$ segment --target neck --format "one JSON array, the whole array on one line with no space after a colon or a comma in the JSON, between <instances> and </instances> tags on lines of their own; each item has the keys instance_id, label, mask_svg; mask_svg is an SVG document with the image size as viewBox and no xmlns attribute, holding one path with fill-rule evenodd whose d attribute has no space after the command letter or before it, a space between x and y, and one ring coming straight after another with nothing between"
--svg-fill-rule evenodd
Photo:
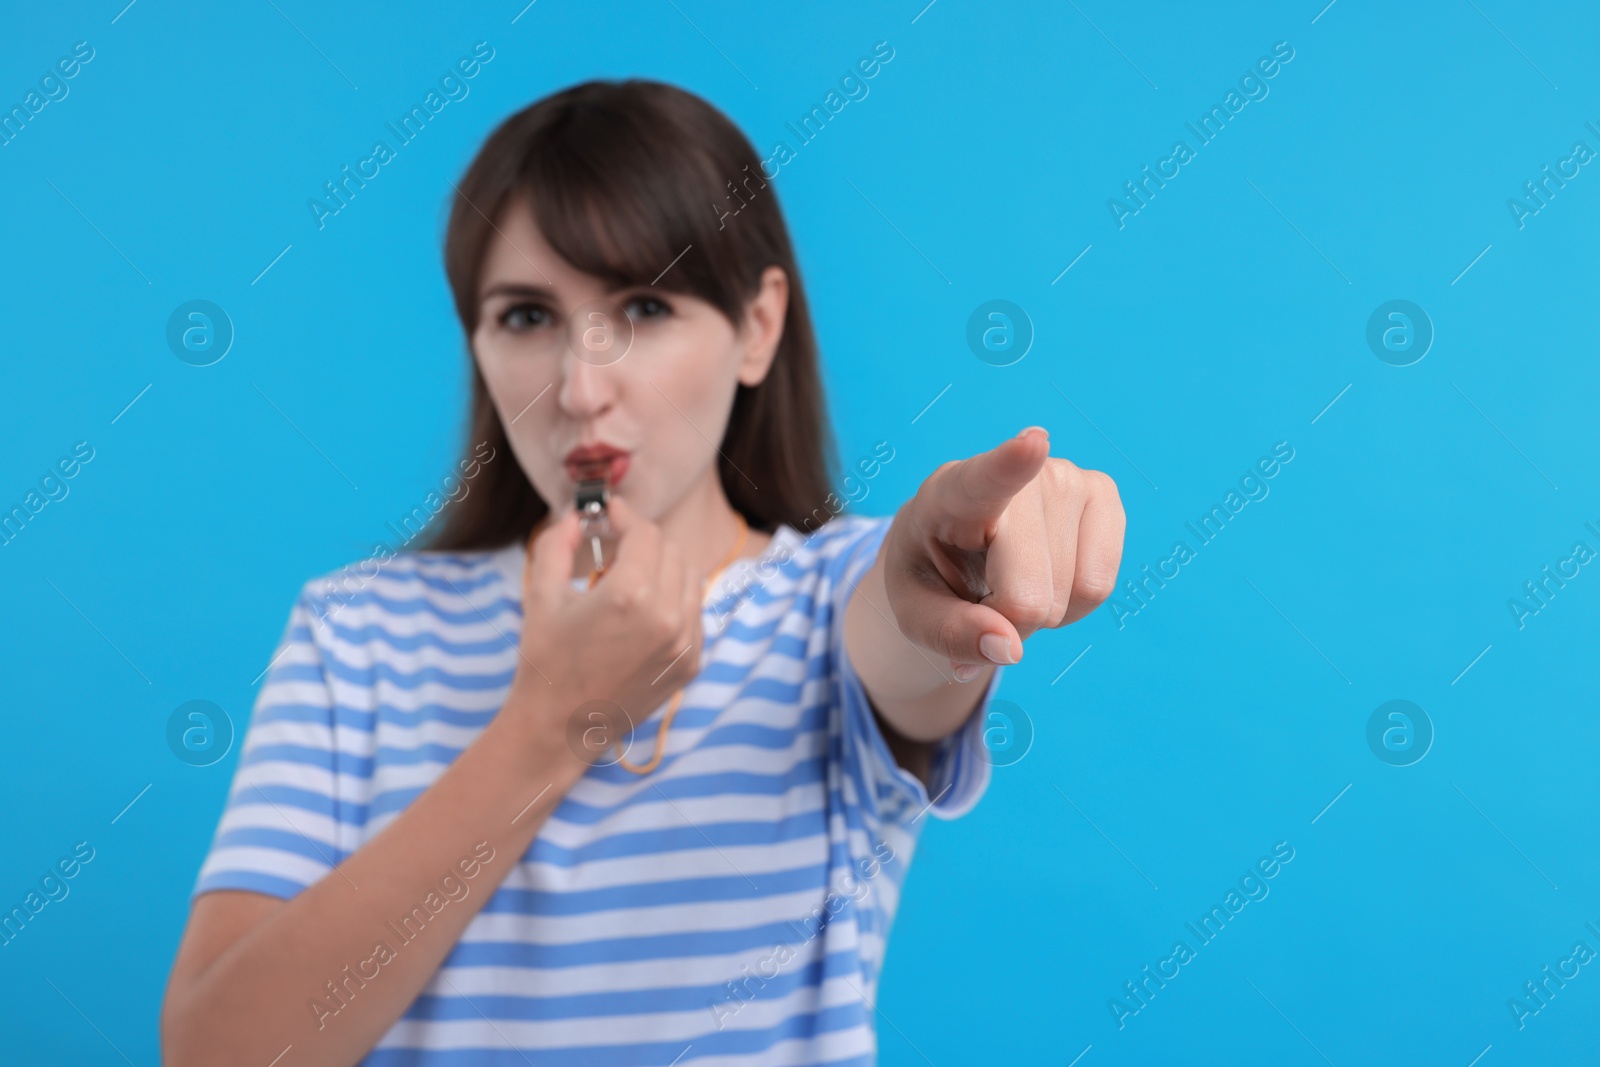
<instances>
[{"instance_id":1,"label":"neck","mask_svg":"<svg viewBox=\"0 0 1600 1067\"><path fill-rule=\"evenodd\" d=\"M714 466L670 509L655 520L665 537L679 546L696 572L709 579L718 567L733 562L727 558L738 538L742 519L728 501ZM739 559L758 556L771 540L769 534L751 529L747 533ZM573 578L587 577L591 564L591 555L585 546L575 558Z\"/></svg>"}]
</instances>

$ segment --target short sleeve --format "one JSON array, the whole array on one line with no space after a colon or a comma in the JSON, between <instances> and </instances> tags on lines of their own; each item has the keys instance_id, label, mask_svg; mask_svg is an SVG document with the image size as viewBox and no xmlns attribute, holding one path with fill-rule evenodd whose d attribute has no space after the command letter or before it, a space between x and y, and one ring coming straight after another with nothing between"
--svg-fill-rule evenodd
<instances>
[{"instance_id":1,"label":"short sleeve","mask_svg":"<svg viewBox=\"0 0 1600 1067\"><path fill-rule=\"evenodd\" d=\"M983 743L984 718L1004 668L996 668L971 715L958 729L939 743L934 755L928 786L896 762L844 643L844 615L851 596L874 562L891 522L890 518L861 521L863 532L847 535L848 543L826 565L833 621L830 637L837 679L847 770L858 775L860 784L879 818L909 823L925 811L945 821L963 816L975 806L990 782L992 767Z\"/></svg>"},{"instance_id":2,"label":"short sleeve","mask_svg":"<svg viewBox=\"0 0 1600 1067\"><path fill-rule=\"evenodd\" d=\"M283 898L293 897L329 872L346 855L340 850L342 806L338 798L335 705L322 646L316 641L316 630L327 626L323 601L307 586L292 610L286 631L270 664L241 747L240 759L219 825L191 896L214 890L246 890Z\"/></svg>"}]
</instances>

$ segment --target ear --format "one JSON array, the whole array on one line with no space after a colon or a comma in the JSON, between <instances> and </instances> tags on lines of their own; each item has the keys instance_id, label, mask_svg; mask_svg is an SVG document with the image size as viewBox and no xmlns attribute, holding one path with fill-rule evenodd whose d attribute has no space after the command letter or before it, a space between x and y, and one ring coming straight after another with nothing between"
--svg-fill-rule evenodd
<instances>
[{"instance_id":1,"label":"ear","mask_svg":"<svg viewBox=\"0 0 1600 1067\"><path fill-rule=\"evenodd\" d=\"M759 290L747 306L744 321L740 331L744 349L738 369L738 379L741 384L751 387L760 384L769 372L784 331L789 293L787 274L780 266L772 265L763 271Z\"/></svg>"}]
</instances>

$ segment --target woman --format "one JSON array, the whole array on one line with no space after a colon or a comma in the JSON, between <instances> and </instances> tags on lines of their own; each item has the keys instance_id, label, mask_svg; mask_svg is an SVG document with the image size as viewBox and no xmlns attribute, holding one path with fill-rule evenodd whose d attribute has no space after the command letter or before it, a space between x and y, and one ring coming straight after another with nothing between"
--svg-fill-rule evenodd
<instances>
[{"instance_id":1,"label":"woman","mask_svg":"<svg viewBox=\"0 0 1600 1067\"><path fill-rule=\"evenodd\" d=\"M890 925L923 812L950 819L972 807L988 781L978 709L1031 632L1080 619L1111 592L1120 556L1124 515L1110 479L1049 457L1047 434L1035 427L981 455L939 467L893 520L844 517L827 481L827 434L811 326L785 225L752 147L725 117L695 96L654 82L580 84L515 114L490 137L458 186L445 245L448 274L474 363L469 457L433 550L380 557L303 590L257 703L227 808L200 878L162 1013L168 1064L503 1064L872 1063L875 1052L872 1007ZM572 506L581 480L608 486L610 528L596 545Z\"/></svg>"}]
</instances>

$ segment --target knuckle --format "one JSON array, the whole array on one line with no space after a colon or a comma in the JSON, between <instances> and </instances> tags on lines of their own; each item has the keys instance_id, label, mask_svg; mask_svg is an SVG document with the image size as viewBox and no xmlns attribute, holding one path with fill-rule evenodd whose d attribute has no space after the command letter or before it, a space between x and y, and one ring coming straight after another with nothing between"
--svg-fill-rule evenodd
<instances>
[{"instance_id":1,"label":"knuckle","mask_svg":"<svg viewBox=\"0 0 1600 1067\"><path fill-rule=\"evenodd\" d=\"M940 623L934 636L935 648L940 654L949 659L955 659L960 658L958 645L959 639L959 629L955 619L951 617L947 617Z\"/></svg>"},{"instance_id":2,"label":"knuckle","mask_svg":"<svg viewBox=\"0 0 1600 1067\"><path fill-rule=\"evenodd\" d=\"M677 605L657 601L644 615L650 632L661 642L669 642L682 629Z\"/></svg>"},{"instance_id":3,"label":"knuckle","mask_svg":"<svg viewBox=\"0 0 1600 1067\"><path fill-rule=\"evenodd\" d=\"M1079 575L1075 583L1076 588L1075 592L1085 601L1098 605L1107 599L1115 589L1115 575L1105 572L1093 572Z\"/></svg>"},{"instance_id":4,"label":"knuckle","mask_svg":"<svg viewBox=\"0 0 1600 1067\"><path fill-rule=\"evenodd\" d=\"M1046 467L1050 474L1053 486L1059 490L1070 493L1079 493L1089 486L1093 472L1084 470L1068 460L1063 459Z\"/></svg>"},{"instance_id":5,"label":"knuckle","mask_svg":"<svg viewBox=\"0 0 1600 1067\"><path fill-rule=\"evenodd\" d=\"M1015 625L1036 628L1042 627L1049 621L1054 604L1054 591L1041 585L1030 584L1007 592L1003 597L998 598L993 607Z\"/></svg>"},{"instance_id":6,"label":"knuckle","mask_svg":"<svg viewBox=\"0 0 1600 1067\"><path fill-rule=\"evenodd\" d=\"M668 604L663 607L660 614L660 627L667 638L676 642L684 632L684 621L681 606L674 604Z\"/></svg>"}]
</instances>

